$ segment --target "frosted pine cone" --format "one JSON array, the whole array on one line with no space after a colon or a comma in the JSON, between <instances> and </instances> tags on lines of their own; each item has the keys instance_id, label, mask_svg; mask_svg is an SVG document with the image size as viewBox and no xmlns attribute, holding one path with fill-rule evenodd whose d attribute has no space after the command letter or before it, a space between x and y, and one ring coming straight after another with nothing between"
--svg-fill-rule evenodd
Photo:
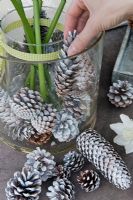
<instances>
[{"instance_id":1,"label":"frosted pine cone","mask_svg":"<svg viewBox=\"0 0 133 200\"><path fill-rule=\"evenodd\" d=\"M42 182L40 178L39 173L28 168L24 168L23 167L22 172L17 172L14 174L14 178L10 179L5 190L6 192L7 200L37 200L39 199L39 195L41 192L41 186Z\"/></svg>"},{"instance_id":2,"label":"frosted pine cone","mask_svg":"<svg viewBox=\"0 0 133 200\"><path fill-rule=\"evenodd\" d=\"M56 176L62 179L67 178L69 178L71 175L71 171L69 169L62 165L58 165L56 168Z\"/></svg>"},{"instance_id":3,"label":"frosted pine cone","mask_svg":"<svg viewBox=\"0 0 133 200\"><path fill-rule=\"evenodd\" d=\"M75 195L74 188L74 187L70 181L68 179L64 178L65 179L57 179L57 180L53 182L53 186L51 186L48 188L48 192L46 193L47 197L51 200L73 200Z\"/></svg>"},{"instance_id":4,"label":"frosted pine cone","mask_svg":"<svg viewBox=\"0 0 133 200\"><path fill-rule=\"evenodd\" d=\"M126 107L130 105L131 103L132 105L133 97L133 88L131 84L127 81L121 81L119 79L117 83L113 83L113 86L111 86L109 92L107 96L109 97L109 101L117 107Z\"/></svg>"},{"instance_id":5,"label":"frosted pine cone","mask_svg":"<svg viewBox=\"0 0 133 200\"><path fill-rule=\"evenodd\" d=\"M60 55L61 61L60 61L58 66L56 67L56 71L55 82L57 94L59 96L66 96L68 93L69 92L73 91L73 85L75 82L75 77L77 73L77 71L81 68L80 63L80 59L79 57L73 58L66 58L68 57L67 53L68 49L72 42L75 38L77 34L77 33L75 30L72 34L70 31L67 40L64 41L64 44L62 49L60 53Z\"/></svg>"},{"instance_id":6,"label":"frosted pine cone","mask_svg":"<svg viewBox=\"0 0 133 200\"><path fill-rule=\"evenodd\" d=\"M82 94L82 96L80 92L80 94L77 98L77 95L73 96L75 95L69 95L64 98L64 105L66 109L67 110L78 120L80 121L85 119L83 118L89 117L90 115L90 107L91 99L89 95L85 94Z\"/></svg>"},{"instance_id":7,"label":"frosted pine cone","mask_svg":"<svg viewBox=\"0 0 133 200\"><path fill-rule=\"evenodd\" d=\"M39 135L41 134L37 135L39 134L37 133L33 135L31 135L30 139L29 137L29 142L36 145L40 145L45 144L49 141L51 137L51 133L49 132L43 134Z\"/></svg>"},{"instance_id":8,"label":"frosted pine cone","mask_svg":"<svg viewBox=\"0 0 133 200\"><path fill-rule=\"evenodd\" d=\"M85 160L83 156L75 151L71 151L69 152L65 155L63 160L64 162L64 167L67 169L71 171L75 171L74 172L78 171L84 166Z\"/></svg>"},{"instance_id":9,"label":"frosted pine cone","mask_svg":"<svg viewBox=\"0 0 133 200\"><path fill-rule=\"evenodd\" d=\"M43 101L39 93L39 92L31 90L27 88L21 88L20 91L16 92L18 93L14 95L12 100L10 101L10 105L12 110L15 114L16 115L20 118L24 119L29 120L36 116L36 115L40 114L43 104L42 105Z\"/></svg>"},{"instance_id":10,"label":"frosted pine cone","mask_svg":"<svg viewBox=\"0 0 133 200\"><path fill-rule=\"evenodd\" d=\"M53 157L50 153L43 149L42 150L38 147L37 146L36 150L35 150L27 155L27 162L25 164L26 168L27 166L31 167L39 172L41 177L42 181L45 181L50 178L54 176L56 163L54 160L54 155Z\"/></svg>"},{"instance_id":11,"label":"frosted pine cone","mask_svg":"<svg viewBox=\"0 0 133 200\"><path fill-rule=\"evenodd\" d=\"M31 120L31 122L34 128L40 133L47 133L52 132L52 130L55 124L56 118L56 109L53 108L51 104L47 104L43 106L42 111Z\"/></svg>"},{"instance_id":12,"label":"frosted pine cone","mask_svg":"<svg viewBox=\"0 0 133 200\"><path fill-rule=\"evenodd\" d=\"M77 75L76 78L76 82L75 84L77 88L75 88L81 92L86 91L88 91L86 92L93 90L93 93L94 91L95 93L94 88L96 88L96 84L97 82L96 77L97 79L96 74L96 68L92 62L88 54L88 52L83 54L82 53L82 57L80 65L82 66L80 70L79 70Z\"/></svg>"},{"instance_id":13,"label":"frosted pine cone","mask_svg":"<svg viewBox=\"0 0 133 200\"><path fill-rule=\"evenodd\" d=\"M79 184L80 184L82 189L83 189L87 192L92 192L97 189L99 188L100 184L100 178L99 176L95 171L91 170L85 170L84 172L80 172L80 176L77 177L77 180Z\"/></svg>"},{"instance_id":14,"label":"frosted pine cone","mask_svg":"<svg viewBox=\"0 0 133 200\"><path fill-rule=\"evenodd\" d=\"M52 132L55 138L58 139L59 142L69 142L75 138L76 138L76 137L79 133L78 123L76 119L69 113L65 110L61 110L63 111L58 112L56 116L56 123L54 129L53 127L53 132Z\"/></svg>"},{"instance_id":15,"label":"frosted pine cone","mask_svg":"<svg viewBox=\"0 0 133 200\"><path fill-rule=\"evenodd\" d=\"M82 133L77 139L77 147L81 154L85 157L93 164L94 164L97 169L101 171L102 175L109 180L109 182L113 184L118 188L122 189L123 190L130 188L132 182L130 173L126 165L122 159L114 149L112 145L108 142L99 134L95 131L90 129L87 131Z\"/></svg>"}]
</instances>

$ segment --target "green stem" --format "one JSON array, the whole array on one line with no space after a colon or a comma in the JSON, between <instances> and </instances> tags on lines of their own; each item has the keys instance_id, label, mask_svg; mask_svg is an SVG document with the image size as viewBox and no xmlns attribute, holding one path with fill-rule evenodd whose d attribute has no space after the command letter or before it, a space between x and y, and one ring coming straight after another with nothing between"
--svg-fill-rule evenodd
<instances>
[{"instance_id":1,"label":"green stem","mask_svg":"<svg viewBox=\"0 0 133 200\"><path fill-rule=\"evenodd\" d=\"M26 17L22 2L21 0L11 0L11 1L19 15L21 20L23 24L24 30L26 37L28 43L31 44L35 44L34 32L33 31ZM31 76L29 78L29 83L30 81L29 85L30 89L34 89L35 85L35 68L32 64L31 66L30 72ZM30 52L33 53L35 53L35 48L31 45L28 46Z\"/></svg>"},{"instance_id":2,"label":"green stem","mask_svg":"<svg viewBox=\"0 0 133 200\"><path fill-rule=\"evenodd\" d=\"M58 21L63 10L66 3L66 0L61 0L61 2L59 6L53 19L50 26L45 39L45 43L48 43L50 40L52 36Z\"/></svg>"},{"instance_id":3,"label":"green stem","mask_svg":"<svg viewBox=\"0 0 133 200\"><path fill-rule=\"evenodd\" d=\"M36 46L36 52L37 54L41 54L42 52L41 39L40 24L40 9L39 5L38 0L33 0L34 17L34 19L35 32ZM44 69L43 64L38 64L38 72L39 76L40 88L40 93L43 99L46 100L48 97L48 92L46 84L46 82L44 74Z\"/></svg>"}]
</instances>

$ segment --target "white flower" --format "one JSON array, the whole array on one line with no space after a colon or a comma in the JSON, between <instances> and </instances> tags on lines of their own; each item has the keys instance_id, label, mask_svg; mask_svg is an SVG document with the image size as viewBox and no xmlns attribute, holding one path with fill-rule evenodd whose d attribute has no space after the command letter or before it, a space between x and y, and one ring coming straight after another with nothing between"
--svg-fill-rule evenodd
<instances>
[{"instance_id":1,"label":"white flower","mask_svg":"<svg viewBox=\"0 0 133 200\"><path fill-rule=\"evenodd\" d=\"M133 151L133 120L131 119L127 116L123 114L120 115L120 116L122 123L111 124L110 127L115 133L116 131L117 136L114 139L114 143L118 144L119 145L124 146L125 150L126 150L126 154L132 153Z\"/></svg>"}]
</instances>

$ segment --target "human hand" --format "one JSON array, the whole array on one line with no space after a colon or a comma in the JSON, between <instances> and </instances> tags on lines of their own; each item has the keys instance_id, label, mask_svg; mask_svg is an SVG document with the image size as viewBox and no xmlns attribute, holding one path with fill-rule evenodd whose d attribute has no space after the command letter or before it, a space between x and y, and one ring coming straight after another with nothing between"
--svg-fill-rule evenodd
<instances>
[{"instance_id":1,"label":"human hand","mask_svg":"<svg viewBox=\"0 0 133 200\"><path fill-rule=\"evenodd\" d=\"M72 31L75 29L77 30L79 34L78 35L71 45L68 51L68 55L73 55L79 53L86 48L92 39L98 35L98 33L108 29L116 25L125 20L129 19L133 14L133 0L107 0L73 0L72 4L69 9L67 13L65 25L64 37L66 38L68 31Z\"/></svg>"}]
</instances>

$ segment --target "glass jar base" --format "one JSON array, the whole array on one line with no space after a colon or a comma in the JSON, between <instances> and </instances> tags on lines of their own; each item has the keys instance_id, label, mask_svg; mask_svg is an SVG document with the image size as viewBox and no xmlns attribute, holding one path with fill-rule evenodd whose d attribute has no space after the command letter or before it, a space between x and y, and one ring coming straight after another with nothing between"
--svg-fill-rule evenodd
<instances>
[{"instance_id":1,"label":"glass jar base","mask_svg":"<svg viewBox=\"0 0 133 200\"><path fill-rule=\"evenodd\" d=\"M57 155L62 155L71 150L74 150L76 147L75 140L71 141L73 142L65 143L59 143L54 145L56 146L47 147L47 145L41 145L40 147L45 149L49 151L51 153L56 156ZM2 138L2 133L0 137L0 142L5 144L15 150L18 151L25 153L28 153L35 149L36 147L35 145L31 148L26 147L16 144L12 142L12 144L8 139L7 137L6 139L4 134ZM96 113L94 113L92 117L90 119L85 125L86 126L82 127L82 130L80 131L83 131L89 128L94 128L96 121Z\"/></svg>"}]
</instances>

